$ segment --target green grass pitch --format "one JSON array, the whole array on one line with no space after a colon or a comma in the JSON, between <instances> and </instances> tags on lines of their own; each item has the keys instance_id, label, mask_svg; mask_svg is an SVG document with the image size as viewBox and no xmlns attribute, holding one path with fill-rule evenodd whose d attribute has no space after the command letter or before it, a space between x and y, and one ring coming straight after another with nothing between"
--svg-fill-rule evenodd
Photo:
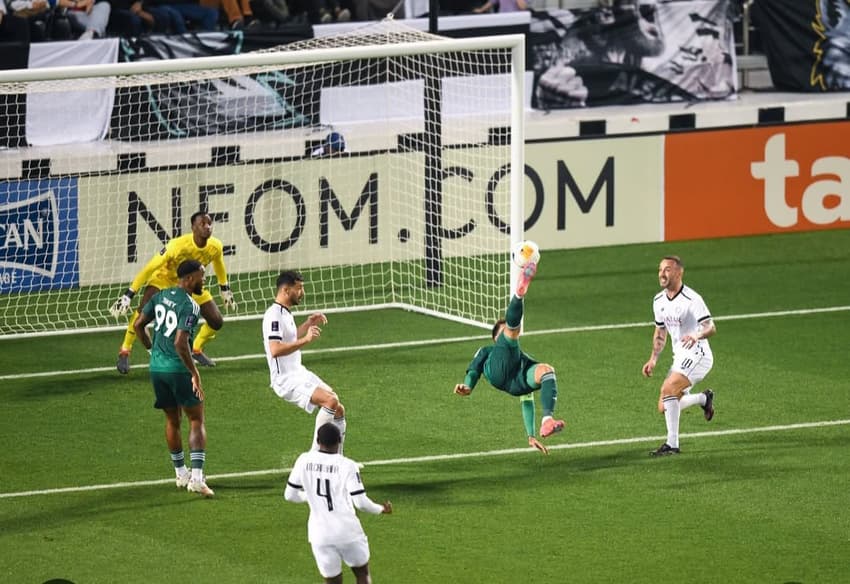
<instances>
[{"instance_id":1,"label":"green grass pitch","mask_svg":"<svg viewBox=\"0 0 850 584\"><path fill-rule=\"evenodd\" d=\"M547 440L552 449L548 458L526 447L519 402L481 382L469 399L451 394L475 348L488 341L483 330L399 311L332 314L322 336L304 355L304 363L337 389L348 410L347 455L365 464L362 477L373 500L393 500L394 515L361 516L371 544L374 582L487 584L549 582L604 583L850 583L850 472L850 292L850 230L732 239L545 252L527 299L523 349L556 367L560 391L558 413L568 421L564 432ZM314 420L270 392L258 321L230 321L207 350L220 366L202 372L207 394L207 472L217 497L206 501L174 487L160 413L154 410L146 367L121 377L113 368L121 333L111 332L0 340L0 582L40 584L61 577L77 584L175 582L299 584L321 582L306 540L307 507L283 501L285 471L310 442ZM697 407L682 414L682 455L655 461L647 453L663 441L665 420L655 410L660 378L671 358L668 346L652 380L639 374L650 350L657 263L668 252L684 257L686 282L703 294L717 322L714 368L702 386L715 389L717 416L708 424ZM146 355L137 346L133 364L144 364Z\"/></svg>"}]
</instances>

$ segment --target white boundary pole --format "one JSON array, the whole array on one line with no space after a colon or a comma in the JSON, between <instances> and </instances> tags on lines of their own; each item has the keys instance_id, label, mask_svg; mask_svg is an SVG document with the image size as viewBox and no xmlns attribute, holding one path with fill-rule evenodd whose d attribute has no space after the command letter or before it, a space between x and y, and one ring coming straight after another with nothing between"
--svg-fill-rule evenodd
<instances>
[{"instance_id":1,"label":"white boundary pole","mask_svg":"<svg viewBox=\"0 0 850 584\"><path fill-rule=\"evenodd\" d=\"M524 102L525 96L524 84L525 80L525 43L520 43L512 50L511 115L511 138L510 213L510 252L516 243L524 239L524 220L525 216L524 207L524 161L525 139L524 128L525 106ZM513 293L518 275L519 269L513 262L509 260L510 270L509 294Z\"/></svg>"}]
</instances>

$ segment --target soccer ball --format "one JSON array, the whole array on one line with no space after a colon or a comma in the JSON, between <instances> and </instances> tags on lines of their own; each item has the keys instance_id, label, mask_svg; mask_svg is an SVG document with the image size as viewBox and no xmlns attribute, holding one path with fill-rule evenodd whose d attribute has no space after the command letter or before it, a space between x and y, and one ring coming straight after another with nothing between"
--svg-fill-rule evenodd
<instances>
[{"instance_id":1,"label":"soccer ball","mask_svg":"<svg viewBox=\"0 0 850 584\"><path fill-rule=\"evenodd\" d=\"M518 267L523 268L530 263L538 263L540 258L540 252L539 247L535 242L528 240L520 242L513 247L511 255L512 260Z\"/></svg>"}]
</instances>

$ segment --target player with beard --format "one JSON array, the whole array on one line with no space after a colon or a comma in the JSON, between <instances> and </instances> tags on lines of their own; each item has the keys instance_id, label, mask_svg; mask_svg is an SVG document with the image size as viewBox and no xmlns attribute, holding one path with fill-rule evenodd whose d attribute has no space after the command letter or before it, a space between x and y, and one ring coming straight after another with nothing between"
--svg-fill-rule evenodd
<instances>
[{"instance_id":1,"label":"player with beard","mask_svg":"<svg viewBox=\"0 0 850 584\"><path fill-rule=\"evenodd\" d=\"M177 268L178 285L158 292L142 308L134 323L136 335L150 352L150 375L156 399L153 407L163 410L166 418L166 439L176 474L176 486L211 498L215 494L206 484L203 471L205 459L206 433L204 419L204 394L199 373L191 354L192 335L200 314L200 308L192 296L202 293L205 276L204 266L198 260L185 260ZM181 411L185 412L190 424L189 437L191 472L185 466L181 432ZM147 334L146 325L153 323L153 339Z\"/></svg>"},{"instance_id":2,"label":"player with beard","mask_svg":"<svg viewBox=\"0 0 850 584\"><path fill-rule=\"evenodd\" d=\"M319 408L315 423L316 432L324 423L332 423L338 427L341 434L340 453L344 442L346 429L345 408L332 388L314 373L301 364L301 349L319 337L321 333L320 325L327 324L327 317L321 312L313 313L297 327L291 310L303 301L305 295L303 275L296 271L285 271L277 277L275 301L265 312L262 325L263 342L270 373L270 385L278 397L299 407L309 413ZM318 450L319 446L314 438L313 449Z\"/></svg>"},{"instance_id":3,"label":"player with beard","mask_svg":"<svg viewBox=\"0 0 850 584\"><path fill-rule=\"evenodd\" d=\"M716 328L710 313L701 295L683 283L684 265L679 257L671 255L663 258L659 264L658 277L663 290L653 298L655 329L653 335L651 356L642 369L643 376L650 377L655 369L659 355L663 351L669 332L673 354L673 363L661 386L659 408L664 412L667 429L667 439L659 448L650 453L654 456L665 456L680 453L679 442L679 419L681 410L694 405L701 405L706 420L710 421L714 415L714 393L710 388L699 394L690 395L691 388L707 376L713 365L713 356L708 339L716 334Z\"/></svg>"}]
</instances>

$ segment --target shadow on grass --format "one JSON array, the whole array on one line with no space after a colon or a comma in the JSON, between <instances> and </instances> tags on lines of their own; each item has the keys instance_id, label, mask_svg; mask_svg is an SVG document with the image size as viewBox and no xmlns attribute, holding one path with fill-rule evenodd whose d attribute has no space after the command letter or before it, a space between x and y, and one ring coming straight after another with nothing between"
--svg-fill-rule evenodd
<instances>
[{"instance_id":1,"label":"shadow on grass","mask_svg":"<svg viewBox=\"0 0 850 584\"><path fill-rule=\"evenodd\" d=\"M101 392L122 392L129 391L136 392L147 391L146 395L153 396L147 371L141 376L128 377L109 373L93 373L86 375L76 375L70 379L61 377L52 379L48 378L38 378L19 380L9 383L3 389L3 401L48 400L65 395L71 395L88 394L97 398Z\"/></svg>"},{"instance_id":2,"label":"shadow on grass","mask_svg":"<svg viewBox=\"0 0 850 584\"><path fill-rule=\"evenodd\" d=\"M107 520L111 516L120 516L129 512L145 516L153 509L165 509L173 506L176 513L185 508L186 505L201 501L200 497L172 489L170 493L163 493L163 487L156 487L157 493L147 486L144 493L136 489L111 491L108 496L89 497L82 501L71 503L62 495L47 495L51 498L46 504L41 497L28 500L25 502L5 501L0 505L19 508L20 512L13 516L5 515L0 521L0 532L4 535L24 534L46 530L63 529L74 525Z\"/></svg>"}]
</instances>

